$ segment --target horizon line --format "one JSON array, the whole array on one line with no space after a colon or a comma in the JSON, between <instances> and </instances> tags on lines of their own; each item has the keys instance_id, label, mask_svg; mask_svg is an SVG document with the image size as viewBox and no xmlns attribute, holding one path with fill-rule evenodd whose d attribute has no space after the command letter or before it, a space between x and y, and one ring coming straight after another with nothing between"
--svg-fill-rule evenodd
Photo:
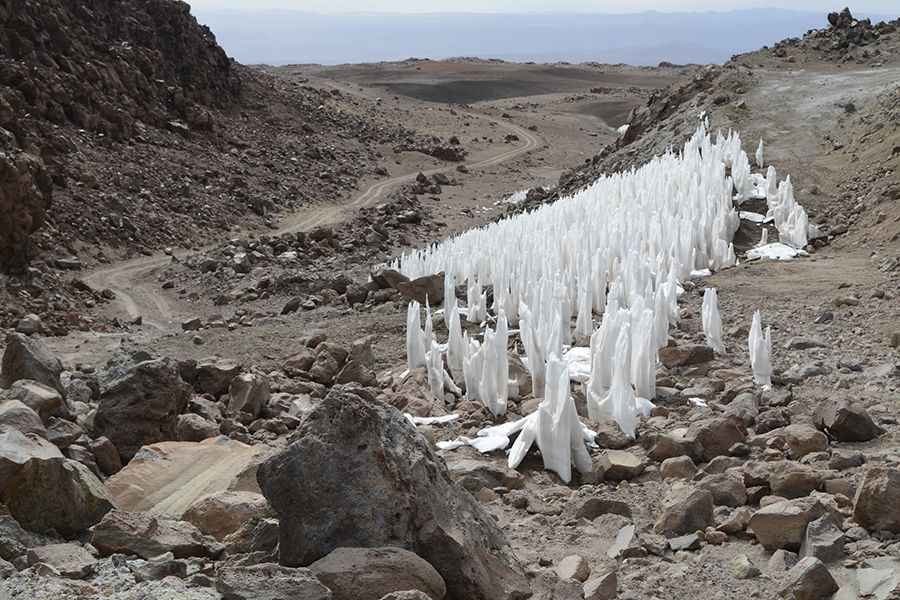
<instances>
[{"instance_id":1,"label":"horizon line","mask_svg":"<svg viewBox=\"0 0 900 600\"><path fill-rule=\"evenodd\" d=\"M713 9L699 10L677 10L671 11L652 9L619 12L604 10L532 10L510 11L499 10L435 11L339 11L333 12L275 7L261 8L197 7L191 4L191 11L200 10L206 12L233 13L289 13L322 16L362 17L367 16L396 17L423 16L477 16L500 15L506 16L549 15L633 16L650 14L659 15L684 15L717 14L772 11L787 13L816 15L827 14L817 10L776 7L764 7L738 8L722 10ZM864 15L890 16L892 14L875 11L860 11L855 14Z\"/></svg>"}]
</instances>

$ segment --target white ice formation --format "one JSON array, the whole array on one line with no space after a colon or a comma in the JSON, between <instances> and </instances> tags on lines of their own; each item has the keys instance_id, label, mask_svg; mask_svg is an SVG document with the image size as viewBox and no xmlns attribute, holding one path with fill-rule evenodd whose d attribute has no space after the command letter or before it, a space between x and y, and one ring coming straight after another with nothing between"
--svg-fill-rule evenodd
<instances>
[{"instance_id":1,"label":"white ice formation","mask_svg":"<svg viewBox=\"0 0 900 600\"><path fill-rule=\"evenodd\" d=\"M705 288L701 311L702 323L703 331L705 336L706 344L718 353L724 353L725 350L722 338L722 323L718 303L717 290L714 288Z\"/></svg>"},{"instance_id":2,"label":"white ice formation","mask_svg":"<svg viewBox=\"0 0 900 600\"><path fill-rule=\"evenodd\" d=\"M625 433L634 437L638 418L649 413L654 399L658 350L667 344L669 327L679 318L677 296L683 292L679 282L737 264L732 240L740 221L737 205L748 198L765 198L782 240L796 248L805 245L807 215L795 200L789 178L778 185L774 168L769 167L765 177L751 172L751 164L736 133L709 135L704 122L679 152L669 151L637 169L602 177L573 195L406 254L395 260L391 266L410 278L445 272L445 321L448 325L447 360L451 378L464 385L468 399L481 402L496 418L505 414L508 395L518 388L508 385L508 352L524 351L523 362L531 375L534 397L544 397L543 408L522 420L564 414L572 429L577 418L558 382L565 362L586 365L575 374L584 382L589 416L614 419ZM409 308L407 343L409 368L439 364L435 358L427 362L424 351L436 352L429 332L420 332L419 306ZM721 325L715 290L710 290L704 303L704 331L711 346L722 352ZM483 447L504 447L502 438L521 432L515 451L526 445L525 424L508 423L489 430L471 443ZM563 430L550 428L541 438L555 447L541 452L553 457L566 456ZM589 370L580 352L564 360L573 341L590 337ZM467 322L482 327L484 336L463 334L460 322L463 313ZM453 291L457 283L466 287L467 307L458 308ZM520 345L509 345L511 328L518 328ZM564 471L561 459L552 458L547 467ZM763 163L763 144L759 144L756 165ZM769 356L758 358L761 377Z\"/></svg>"},{"instance_id":3,"label":"white ice formation","mask_svg":"<svg viewBox=\"0 0 900 600\"><path fill-rule=\"evenodd\" d=\"M772 368L771 363L771 351L772 347L771 336L771 328L767 327L764 334L761 323L761 314L758 309L753 316L752 323L748 338L750 359L754 382L764 388L771 387Z\"/></svg>"}]
</instances>

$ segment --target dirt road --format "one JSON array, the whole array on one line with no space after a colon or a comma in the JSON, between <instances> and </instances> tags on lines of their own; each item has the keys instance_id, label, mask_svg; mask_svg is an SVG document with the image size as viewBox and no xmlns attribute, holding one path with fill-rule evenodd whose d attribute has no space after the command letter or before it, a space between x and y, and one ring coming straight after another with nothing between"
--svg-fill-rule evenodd
<instances>
[{"instance_id":1,"label":"dirt road","mask_svg":"<svg viewBox=\"0 0 900 600\"><path fill-rule=\"evenodd\" d=\"M85 281L95 289L110 289L116 294L112 309L114 315L131 320L141 317L143 324L161 332L174 330L174 322L179 313L159 290L159 286L152 276L155 271L170 263L172 259L170 255L161 254L124 261L95 271L85 277ZM418 173L413 172L374 183L365 189L349 203L314 207L296 212L286 217L273 235L312 229L318 226L338 222L349 212L373 204L379 200L387 190L414 180ZM469 170L478 170L501 164L514 159L541 147L543 142L536 134L506 120L479 113L465 112L469 116L491 122L519 138L522 142L509 149L468 165ZM455 165L423 171L428 176L453 170Z\"/></svg>"}]
</instances>

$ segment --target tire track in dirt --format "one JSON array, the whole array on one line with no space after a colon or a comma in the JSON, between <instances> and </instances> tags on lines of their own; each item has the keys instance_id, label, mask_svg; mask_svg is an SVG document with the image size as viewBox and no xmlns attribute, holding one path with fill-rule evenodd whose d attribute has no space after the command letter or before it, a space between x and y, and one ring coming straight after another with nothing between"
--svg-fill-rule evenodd
<instances>
[{"instance_id":1,"label":"tire track in dirt","mask_svg":"<svg viewBox=\"0 0 900 600\"><path fill-rule=\"evenodd\" d=\"M155 255L128 260L94 271L85 277L85 281L95 289L110 289L117 295L113 303L131 320L141 316L143 323L161 332L171 331L177 312L148 279L152 272L169 264L172 259L167 255ZM286 217L279 228L273 231L272 235L297 232L340 221L343 213L368 206L376 202L388 189L415 180L417 172L387 179L371 185L347 204L326 206L299 211ZM537 135L504 119L478 113L464 112L464 114L492 122L525 142L488 158L466 165L471 171L498 165L528 153L542 146L544 142ZM427 177L456 169L455 165L422 171Z\"/></svg>"}]
</instances>

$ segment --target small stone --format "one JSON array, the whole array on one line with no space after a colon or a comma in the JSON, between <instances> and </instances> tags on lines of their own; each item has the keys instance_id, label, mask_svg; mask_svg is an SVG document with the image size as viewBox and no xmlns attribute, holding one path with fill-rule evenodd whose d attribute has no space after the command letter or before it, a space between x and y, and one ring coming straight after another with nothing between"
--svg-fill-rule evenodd
<instances>
[{"instance_id":1,"label":"small stone","mask_svg":"<svg viewBox=\"0 0 900 600\"><path fill-rule=\"evenodd\" d=\"M605 472L605 479L614 481L627 480L632 479L640 475L644 469L644 465L640 458L630 452L619 450L606 450L604 453L609 461L609 466Z\"/></svg>"},{"instance_id":2,"label":"small stone","mask_svg":"<svg viewBox=\"0 0 900 600\"><path fill-rule=\"evenodd\" d=\"M680 456L666 459L660 465L660 473L664 479L682 479L689 480L693 478L696 472L696 467L692 459L688 456Z\"/></svg>"},{"instance_id":3,"label":"small stone","mask_svg":"<svg viewBox=\"0 0 900 600\"><path fill-rule=\"evenodd\" d=\"M712 494L715 505L720 506L738 507L747 504L747 493L746 488L742 480L727 474L722 473L709 476L700 481L698 485L700 488L708 490Z\"/></svg>"},{"instance_id":4,"label":"small stone","mask_svg":"<svg viewBox=\"0 0 900 600\"><path fill-rule=\"evenodd\" d=\"M598 577L589 580L583 585L584 600L613 600L617 594L617 575L615 570Z\"/></svg>"},{"instance_id":5,"label":"small stone","mask_svg":"<svg viewBox=\"0 0 900 600\"><path fill-rule=\"evenodd\" d=\"M591 569L586 559L579 555L569 555L561 560L555 569L557 574L560 579L574 579L580 582L585 582L590 575Z\"/></svg>"},{"instance_id":6,"label":"small stone","mask_svg":"<svg viewBox=\"0 0 900 600\"><path fill-rule=\"evenodd\" d=\"M743 505L735 511L716 528L727 534L736 534L745 531L748 526L753 513L752 509Z\"/></svg>"},{"instance_id":7,"label":"small stone","mask_svg":"<svg viewBox=\"0 0 900 600\"><path fill-rule=\"evenodd\" d=\"M83 546L73 543L62 543L33 548L28 551L27 559L29 564L44 563L54 567L61 576L68 578L81 579L92 574L97 561Z\"/></svg>"},{"instance_id":8,"label":"small stone","mask_svg":"<svg viewBox=\"0 0 900 600\"><path fill-rule=\"evenodd\" d=\"M673 552L693 550L696 550L700 548L701 542L699 536L695 533L685 535L668 539L669 546Z\"/></svg>"},{"instance_id":9,"label":"small stone","mask_svg":"<svg viewBox=\"0 0 900 600\"><path fill-rule=\"evenodd\" d=\"M753 579L761 574L760 570L755 566L745 554L739 554L732 559L730 566L730 570L733 576L738 579Z\"/></svg>"},{"instance_id":10,"label":"small stone","mask_svg":"<svg viewBox=\"0 0 900 600\"><path fill-rule=\"evenodd\" d=\"M185 320L181 322L181 327L183 331L195 331L201 329L202 325L202 319L198 317L194 317Z\"/></svg>"},{"instance_id":11,"label":"small stone","mask_svg":"<svg viewBox=\"0 0 900 600\"><path fill-rule=\"evenodd\" d=\"M724 532L707 528L705 535L705 540L708 544L716 546L726 543L728 539L728 535Z\"/></svg>"},{"instance_id":12,"label":"small stone","mask_svg":"<svg viewBox=\"0 0 900 600\"><path fill-rule=\"evenodd\" d=\"M796 553L783 549L779 549L774 552L770 558L767 565L769 570L778 573L789 571L796 563L800 559Z\"/></svg>"},{"instance_id":13,"label":"small stone","mask_svg":"<svg viewBox=\"0 0 900 600\"><path fill-rule=\"evenodd\" d=\"M694 365L712 361L714 358L714 352L712 348L704 345L686 345L682 346L669 346L662 348L659 352L659 360L668 368Z\"/></svg>"}]
</instances>

